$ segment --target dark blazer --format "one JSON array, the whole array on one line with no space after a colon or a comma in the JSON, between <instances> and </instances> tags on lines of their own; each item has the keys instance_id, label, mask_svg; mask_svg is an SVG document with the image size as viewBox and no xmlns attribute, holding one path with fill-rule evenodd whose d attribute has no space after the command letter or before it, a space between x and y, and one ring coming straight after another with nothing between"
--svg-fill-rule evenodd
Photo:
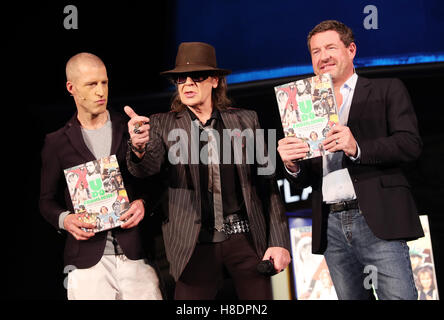
<instances>
[{"instance_id":1,"label":"dark blazer","mask_svg":"<svg viewBox=\"0 0 444 320\"><path fill-rule=\"evenodd\" d=\"M401 169L402 164L416 160L421 153L422 143L418 132L416 116L408 93L402 82L397 79L369 79L358 77L347 124L360 147L361 153L360 161L352 162L348 157L343 156L343 167L348 169L356 193L360 208L372 232L381 239L413 239L424 236L414 201L412 197L409 184ZM326 246L326 234L328 211L322 197L322 157L300 162L301 171L296 179L287 173L287 177L299 187L312 186L313 236L312 252L317 253L324 253Z\"/></svg>"},{"instance_id":2,"label":"dark blazer","mask_svg":"<svg viewBox=\"0 0 444 320\"><path fill-rule=\"evenodd\" d=\"M186 150L191 150L191 118L187 109L180 112L173 112L151 115L150 120L150 138L147 151L142 160L136 162L129 151L127 157L129 171L137 177L152 176L167 166L169 172L168 203L168 217L162 226L167 258L170 263L170 273L177 281L188 262L196 245L201 226L201 203L199 169L198 162L172 165L168 158L171 146L177 145L176 140L169 142L168 135L175 129L180 129L188 137L180 137ZM237 169L248 216L250 222L253 241L258 257L262 258L267 248L273 246L283 247L289 250L289 242L287 224L284 207L278 190L274 174L264 175L257 175L258 164L246 164L246 148L245 143L242 148L242 164L236 164ZM226 128L243 130L250 128L254 134L259 127L257 115L254 111L233 108L220 113ZM188 153L188 160L192 159Z\"/></svg>"},{"instance_id":3,"label":"dark blazer","mask_svg":"<svg viewBox=\"0 0 444 320\"><path fill-rule=\"evenodd\" d=\"M41 188L40 197L40 212L46 220L59 230L59 214L66 211L74 212L63 170L96 159L84 142L79 121L76 113L66 125L57 131L47 135L42 152ZM98 263L102 256L105 247L107 232L100 232L88 240L84 241L78 241L71 234L67 232L64 256L65 265L73 265L77 268L88 268ZM112 141L111 154L116 154L130 201L137 199L133 188L132 177L127 170L125 158L127 149L127 122L119 114L110 112L112 124ZM128 229L115 228L115 236L124 253L128 258L133 260L145 257L145 253L141 245L139 227Z\"/></svg>"}]
</instances>

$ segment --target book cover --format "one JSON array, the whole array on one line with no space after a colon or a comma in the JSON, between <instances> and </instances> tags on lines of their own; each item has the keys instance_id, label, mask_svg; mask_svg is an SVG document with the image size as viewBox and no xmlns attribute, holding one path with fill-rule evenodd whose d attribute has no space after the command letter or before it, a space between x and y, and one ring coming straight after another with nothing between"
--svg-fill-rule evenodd
<instances>
[{"instance_id":1,"label":"book cover","mask_svg":"<svg viewBox=\"0 0 444 320\"><path fill-rule=\"evenodd\" d=\"M334 287L324 256L311 253L312 228L311 223L311 218L293 217L289 217L289 225L291 244L294 285L296 296L298 300L338 300ZM420 220L424 233L424 237L407 242L409 248L409 252L415 284L418 291L418 300L439 300L439 295L431 240L430 227L427 215L420 215ZM373 294L377 297L375 289Z\"/></svg>"},{"instance_id":2,"label":"book cover","mask_svg":"<svg viewBox=\"0 0 444 320\"><path fill-rule=\"evenodd\" d=\"M414 240L408 242L410 258L416 287L418 291L418 300L439 300L439 296L436 275L435 265L433 255L429 221L427 215L420 215L420 220L424 233L424 237Z\"/></svg>"},{"instance_id":3,"label":"book cover","mask_svg":"<svg viewBox=\"0 0 444 320\"><path fill-rule=\"evenodd\" d=\"M117 160L116 155L111 156L88 162L64 170L64 172L75 213L80 214L80 218L85 222L96 225L92 232L98 232L111 229L119 226L125 222L118 218L129 209L130 205L129 201Z\"/></svg>"},{"instance_id":4,"label":"book cover","mask_svg":"<svg viewBox=\"0 0 444 320\"><path fill-rule=\"evenodd\" d=\"M295 292L297 300L338 300L324 256L316 254L312 254L311 250L312 238L312 223L311 218L291 217L289 220L289 226L291 243L293 275Z\"/></svg>"},{"instance_id":5,"label":"book cover","mask_svg":"<svg viewBox=\"0 0 444 320\"><path fill-rule=\"evenodd\" d=\"M303 160L325 155L330 153L324 149L322 143L330 129L339 122L337 105L334 93L331 77L328 73L321 75L302 79L274 87L278 106L285 137L290 136L294 136L308 143L310 150L305 157L298 160Z\"/></svg>"}]
</instances>

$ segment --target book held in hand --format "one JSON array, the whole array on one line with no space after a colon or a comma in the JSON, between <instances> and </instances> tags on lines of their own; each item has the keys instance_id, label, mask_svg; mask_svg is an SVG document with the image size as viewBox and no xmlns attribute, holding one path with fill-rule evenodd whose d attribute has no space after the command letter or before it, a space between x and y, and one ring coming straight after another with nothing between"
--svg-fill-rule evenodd
<instances>
[{"instance_id":1,"label":"book held in hand","mask_svg":"<svg viewBox=\"0 0 444 320\"><path fill-rule=\"evenodd\" d=\"M330 129L339 122L337 105L334 93L331 77L328 73L321 75L302 79L274 87L283 129L285 137L290 136L296 137L307 142L310 148L310 150L302 160L325 155L330 153L324 149L322 143Z\"/></svg>"},{"instance_id":2,"label":"book held in hand","mask_svg":"<svg viewBox=\"0 0 444 320\"><path fill-rule=\"evenodd\" d=\"M129 209L130 205L129 201L117 160L116 155L111 156L88 162L64 170L64 174L67 182L68 188L74 209L74 213L79 214L82 221L96 225L93 232L108 230L125 223L118 218Z\"/></svg>"}]
</instances>

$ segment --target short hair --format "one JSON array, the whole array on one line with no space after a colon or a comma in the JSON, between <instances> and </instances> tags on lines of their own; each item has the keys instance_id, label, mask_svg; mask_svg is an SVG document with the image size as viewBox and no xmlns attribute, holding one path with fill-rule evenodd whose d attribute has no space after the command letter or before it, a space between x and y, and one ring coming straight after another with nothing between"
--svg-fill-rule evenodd
<instances>
[{"instance_id":1,"label":"short hair","mask_svg":"<svg viewBox=\"0 0 444 320\"><path fill-rule=\"evenodd\" d=\"M339 35L340 39L344 44L347 47L353 42L355 41L354 37L353 32L350 28L343 23L336 20L325 20L320 23L313 28L309 33L307 37L307 45L310 52L311 50L310 42L312 37L316 34L331 30L336 31Z\"/></svg>"},{"instance_id":2,"label":"short hair","mask_svg":"<svg viewBox=\"0 0 444 320\"><path fill-rule=\"evenodd\" d=\"M91 53L85 52L81 52L71 57L66 64L65 73L66 71L66 77L68 81L73 81L73 79L75 75L79 68L80 63L83 63L98 67L105 66L104 62L97 56Z\"/></svg>"}]
</instances>

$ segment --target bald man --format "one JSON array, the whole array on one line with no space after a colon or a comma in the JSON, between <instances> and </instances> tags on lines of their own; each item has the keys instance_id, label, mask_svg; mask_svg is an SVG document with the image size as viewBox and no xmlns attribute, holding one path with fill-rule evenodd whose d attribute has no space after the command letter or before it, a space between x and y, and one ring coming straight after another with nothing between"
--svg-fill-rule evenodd
<instances>
[{"instance_id":1,"label":"bald man","mask_svg":"<svg viewBox=\"0 0 444 320\"><path fill-rule=\"evenodd\" d=\"M66 65L66 89L73 96L77 111L64 127L46 136L42 154L40 210L44 218L58 230L67 234L64 256L64 261L71 271L68 275L67 293L69 299L98 299L102 300L127 299L162 299L157 274L142 245L139 225L145 214L145 205L134 187L135 180L127 171L125 158L127 147L127 138L126 121L120 115L107 110L108 94L108 80L106 67L100 58L90 53L80 53L70 58ZM75 214L63 173L64 169L109 156L116 155L129 197L132 201L129 210L119 218L126 223L114 229L97 233L85 231L95 226L79 221L79 214Z\"/></svg>"}]
</instances>

